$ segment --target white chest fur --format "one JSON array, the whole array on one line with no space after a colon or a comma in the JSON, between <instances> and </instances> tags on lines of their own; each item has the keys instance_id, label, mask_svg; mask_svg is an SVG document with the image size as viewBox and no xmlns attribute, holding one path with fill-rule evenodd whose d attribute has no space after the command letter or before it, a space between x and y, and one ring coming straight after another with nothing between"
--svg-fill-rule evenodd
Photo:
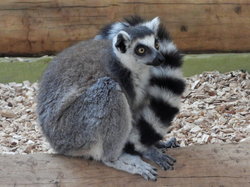
<instances>
[{"instance_id":1,"label":"white chest fur","mask_svg":"<svg viewBox=\"0 0 250 187\"><path fill-rule=\"evenodd\" d=\"M132 76L134 88L136 96L135 101L136 106L138 106L142 104L142 102L144 102L146 94L146 90L148 86L149 82L150 74L150 66L145 66L138 69L137 68L137 72L132 72Z\"/></svg>"}]
</instances>

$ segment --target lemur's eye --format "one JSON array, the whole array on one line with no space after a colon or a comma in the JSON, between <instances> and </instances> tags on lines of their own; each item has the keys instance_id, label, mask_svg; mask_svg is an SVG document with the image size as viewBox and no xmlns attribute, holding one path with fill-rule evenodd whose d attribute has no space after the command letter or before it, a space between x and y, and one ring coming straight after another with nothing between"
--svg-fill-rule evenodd
<instances>
[{"instance_id":1,"label":"lemur's eye","mask_svg":"<svg viewBox=\"0 0 250 187\"><path fill-rule=\"evenodd\" d=\"M148 47L140 44L135 48L135 53L140 56L142 56L146 55L149 50Z\"/></svg>"},{"instance_id":2,"label":"lemur's eye","mask_svg":"<svg viewBox=\"0 0 250 187\"><path fill-rule=\"evenodd\" d=\"M138 51L141 55L142 54L145 52L145 48L141 48L143 47L139 48L138 47Z\"/></svg>"},{"instance_id":3,"label":"lemur's eye","mask_svg":"<svg viewBox=\"0 0 250 187\"><path fill-rule=\"evenodd\" d=\"M158 51L159 49L159 43L157 41L155 44L155 47Z\"/></svg>"}]
</instances>

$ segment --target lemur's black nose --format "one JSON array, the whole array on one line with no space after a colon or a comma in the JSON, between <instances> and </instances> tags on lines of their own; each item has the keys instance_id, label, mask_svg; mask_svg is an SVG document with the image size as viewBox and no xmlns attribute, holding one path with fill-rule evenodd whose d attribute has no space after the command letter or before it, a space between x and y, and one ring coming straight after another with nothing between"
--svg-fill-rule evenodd
<instances>
[{"instance_id":1,"label":"lemur's black nose","mask_svg":"<svg viewBox=\"0 0 250 187\"><path fill-rule=\"evenodd\" d=\"M159 52L157 52L156 56L153 62L153 66L158 66L164 63L165 61L165 59L163 55Z\"/></svg>"}]
</instances>

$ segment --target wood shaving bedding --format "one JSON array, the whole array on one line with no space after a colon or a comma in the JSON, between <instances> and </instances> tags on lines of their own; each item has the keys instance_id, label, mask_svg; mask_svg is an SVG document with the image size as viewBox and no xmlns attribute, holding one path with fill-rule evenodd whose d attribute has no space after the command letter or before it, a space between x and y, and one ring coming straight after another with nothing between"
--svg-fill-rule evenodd
<instances>
[{"instance_id":1,"label":"wood shaving bedding","mask_svg":"<svg viewBox=\"0 0 250 187\"><path fill-rule=\"evenodd\" d=\"M181 146L187 146L195 144L220 143L228 143L239 142L247 140L250 140L250 75L246 72L237 71L221 74L216 71L214 72L205 72L200 75L196 75L186 79L187 83L187 86L182 98L182 105L181 110L174 121L170 133L165 136L165 140L172 137L176 137Z\"/></svg>"},{"instance_id":2,"label":"wood shaving bedding","mask_svg":"<svg viewBox=\"0 0 250 187\"><path fill-rule=\"evenodd\" d=\"M167 140L175 136L180 146L188 146L196 144L221 143L227 143L240 142L250 140L250 75L246 72L236 71L223 74L215 71L213 72L205 72L202 74L193 76L186 79L187 86L182 98L182 105L180 113L175 118L170 132L164 137ZM21 83L0 84L0 154L23 154L46 153L54 153L49 144L42 135L39 127L37 123L36 108L36 98L38 87L38 83L31 84L28 80Z\"/></svg>"}]
</instances>

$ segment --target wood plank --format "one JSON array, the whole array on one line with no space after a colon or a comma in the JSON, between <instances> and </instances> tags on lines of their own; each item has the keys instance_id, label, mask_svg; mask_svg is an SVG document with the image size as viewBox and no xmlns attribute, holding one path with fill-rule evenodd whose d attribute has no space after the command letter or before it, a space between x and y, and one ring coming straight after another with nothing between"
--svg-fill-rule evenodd
<instances>
[{"instance_id":1,"label":"wood plank","mask_svg":"<svg viewBox=\"0 0 250 187\"><path fill-rule=\"evenodd\" d=\"M94 1L42 0L37 1L23 0L17 0L13 1L5 0L1 0L0 7L0 56L17 56L51 54L59 51L79 41L93 37L102 26L113 21L121 20L125 16L137 14L149 19L159 16L161 20L167 27L171 33L178 47L185 52L230 52L234 51L239 52L245 52L250 51L250 2L247 0L227 0L221 1L199 0L150 0L140 1L128 0L124 1L110 0L103 1L99 0Z\"/></svg>"},{"instance_id":2,"label":"wood plank","mask_svg":"<svg viewBox=\"0 0 250 187\"><path fill-rule=\"evenodd\" d=\"M58 186L62 187L67 186L73 187L84 186L129 186L133 187L140 186L160 186L183 187L189 187L200 186L205 187L218 186L233 186L248 187L250 184L250 146L249 142L235 144L201 145L187 147L183 148L170 149L166 152L177 159L175 166L175 170L171 171L163 171L158 167L159 176L157 182L147 181L138 175L133 175L104 166L101 162L89 161L78 158L67 157L59 155L40 154L32 155L18 155L0 156L0 186L8 187L13 186L22 187L26 186L47 187Z\"/></svg>"}]
</instances>

